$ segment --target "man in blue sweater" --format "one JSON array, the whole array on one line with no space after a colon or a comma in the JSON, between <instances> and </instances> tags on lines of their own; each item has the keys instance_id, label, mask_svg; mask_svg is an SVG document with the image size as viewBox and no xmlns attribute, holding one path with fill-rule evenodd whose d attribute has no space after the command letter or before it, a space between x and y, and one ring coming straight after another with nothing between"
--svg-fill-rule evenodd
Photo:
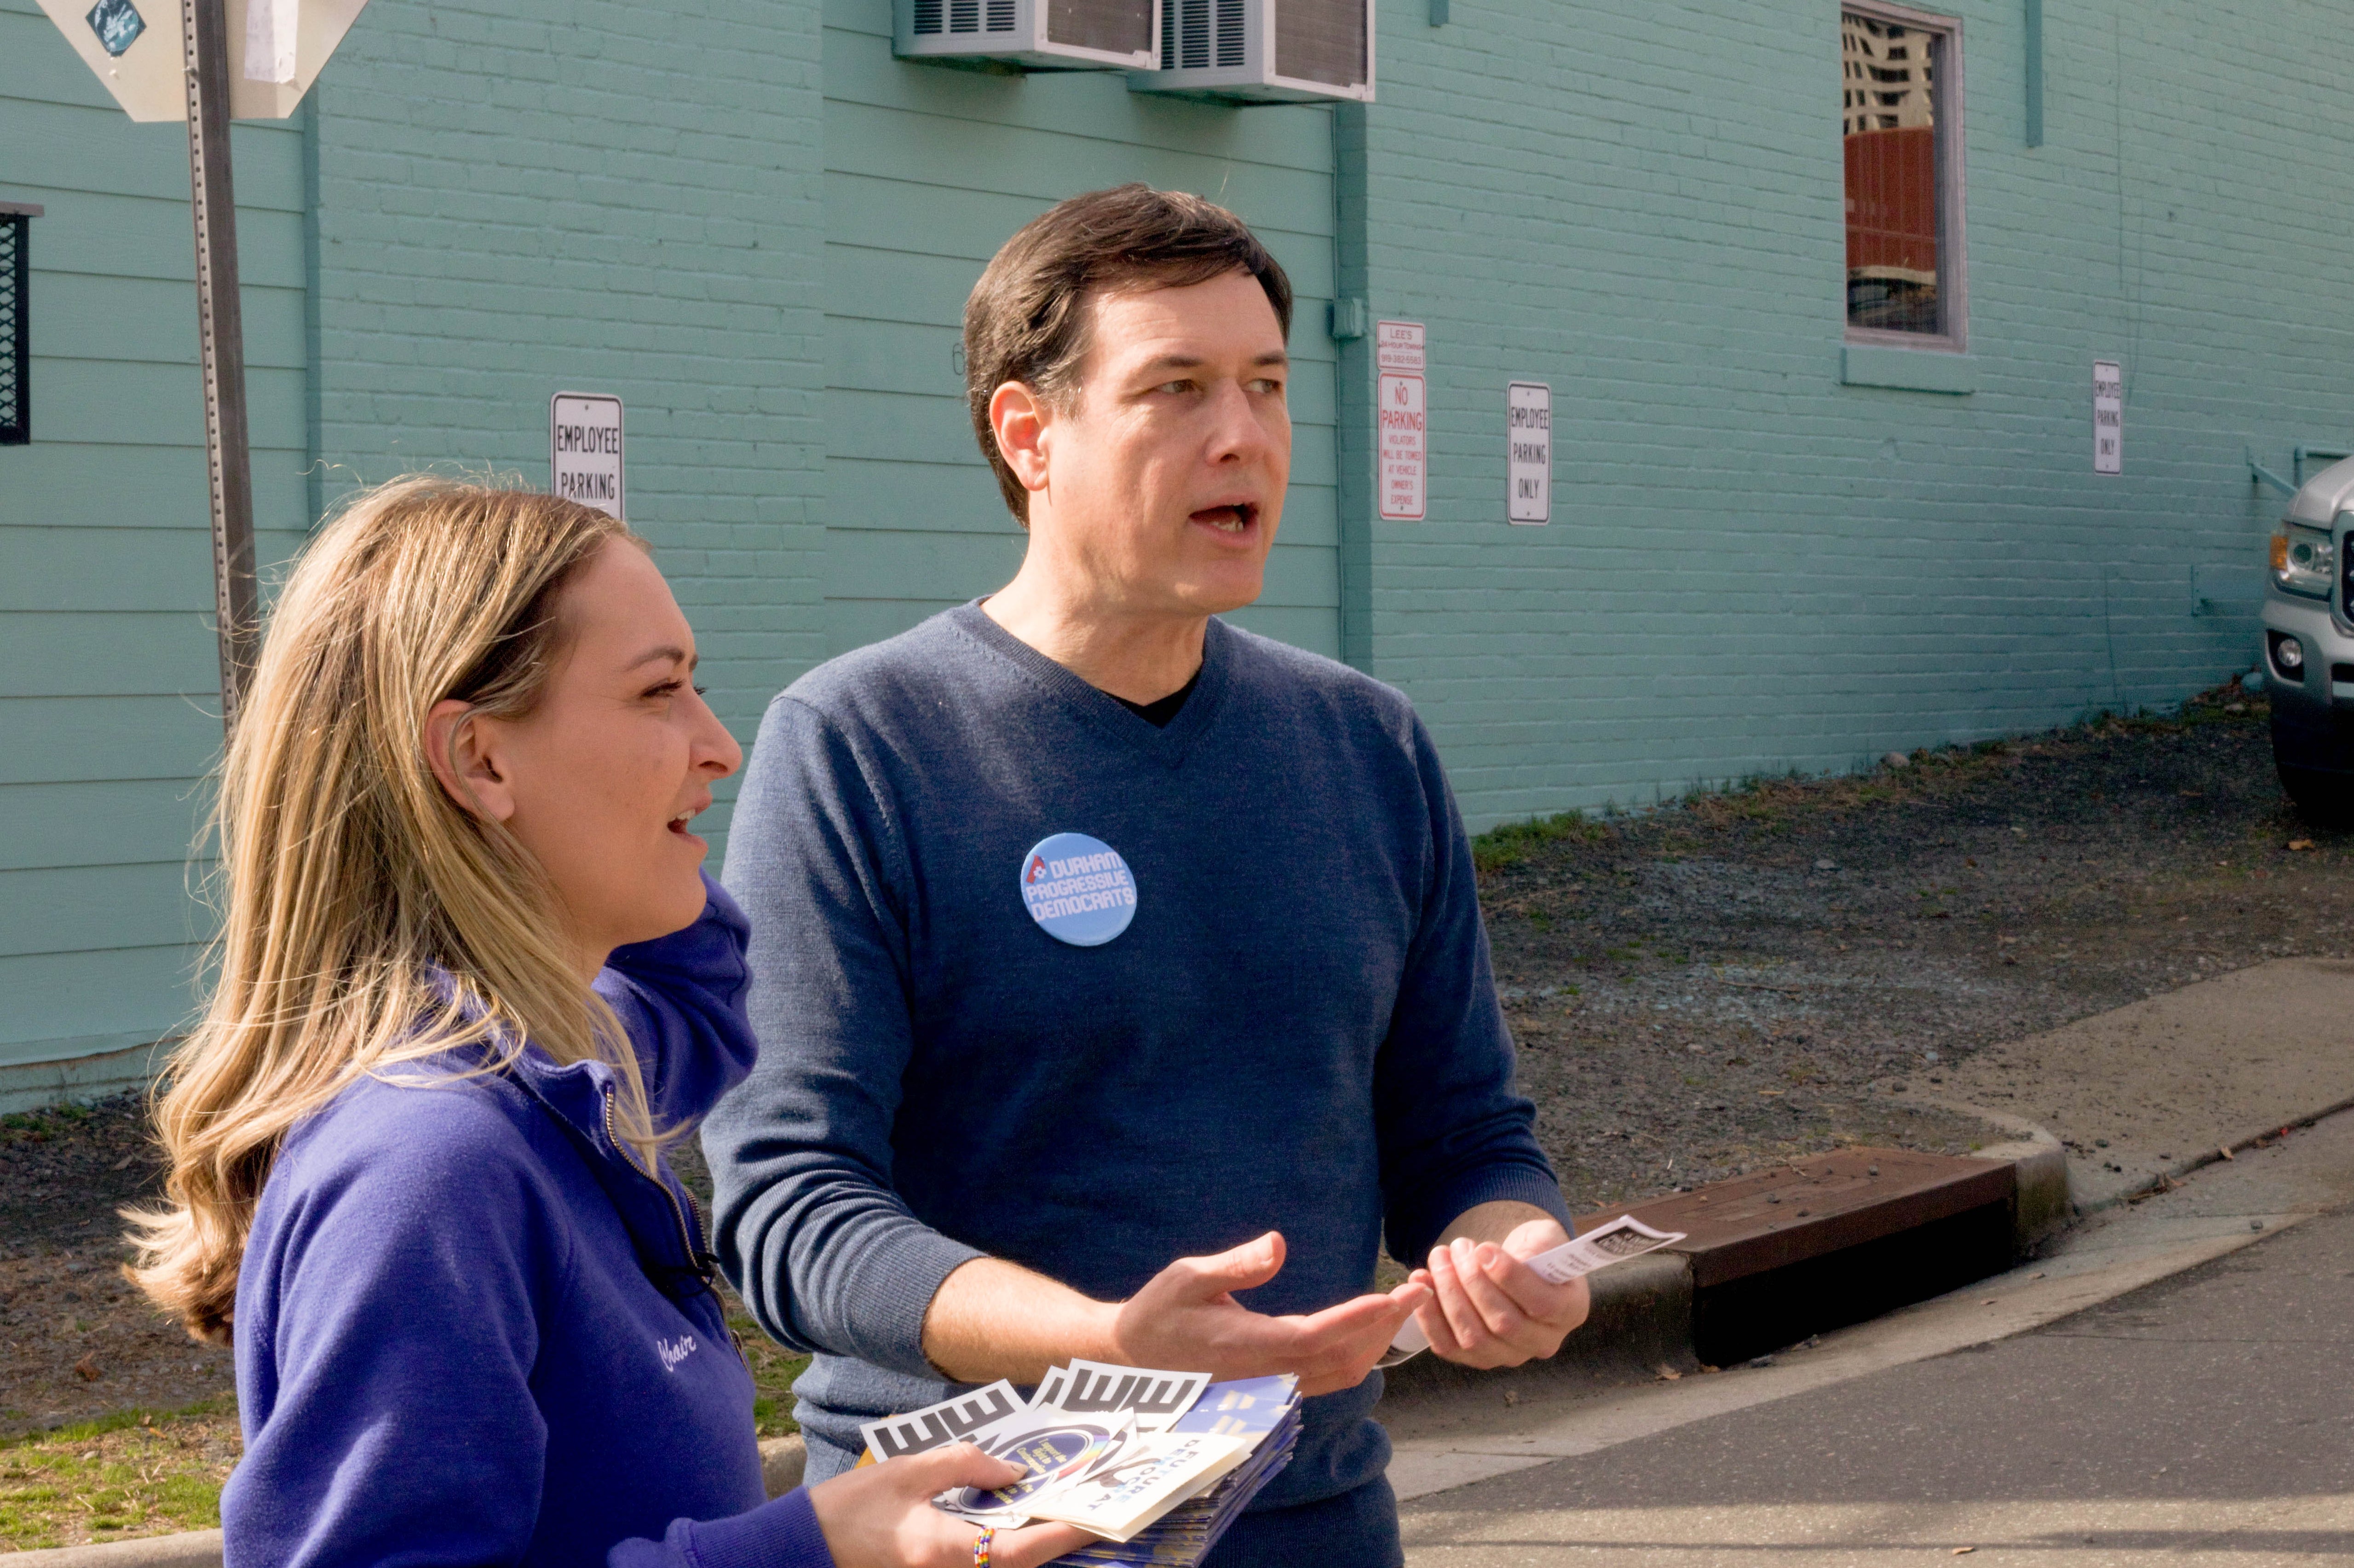
<instances>
[{"instance_id":1,"label":"man in blue sweater","mask_svg":"<svg viewBox=\"0 0 2354 1568\"><path fill-rule=\"evenodd\" d=\"M725 880L749 915L758 1067L707 1123L723 1263L769 1333L816 1356L796 1390L815 1480L854 1462L860 1424L1002 1376L1028 1383L1067 1357L1244 1375L1295 1372L1310 1397L1297 1457L1212 1555L1215 1565L1402 1563L1372 1365L1411 1314L1441 1356L1481 1367L1552 1354L1586 1311L1584 1285L1550 1286L1520 1261L1565 1239L1567 1213L1513 1082L1463 829L1431 742L1404 697L1363 675L1214 619L1257 598L1288 481L1288 281L1234 216L1198 199L1130 185L1067 201L1019 232L989 266L965 313L969 389L977 434L1029 542L1021 572L1002 591L811 672L769 706L734 818ZM1416 1275L1387 1296L1371 1291L1383 1239Z\"/></svg>"}]
</instances>

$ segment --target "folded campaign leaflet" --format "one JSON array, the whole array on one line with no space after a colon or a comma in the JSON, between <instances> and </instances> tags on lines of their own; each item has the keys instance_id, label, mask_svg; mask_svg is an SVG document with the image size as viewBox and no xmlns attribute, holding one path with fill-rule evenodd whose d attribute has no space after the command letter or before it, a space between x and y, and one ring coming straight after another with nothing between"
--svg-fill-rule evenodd
<instances>
[{"instance_id":1,"label":"folded campaign leaflet","mask_svg":"<svg viewBox=\"0 0 2354 1568\"><path fill-rule=\"evenodd\" d=\"M871 1457L896 1457L961 1440L1022 1466L1023 1478L1000 1489L956 1489L934 1499L937 1507L977 1523L1010 1530L1038 1518L1068 1522L1102 1538L1061 1561L1168 1565L1178 1568L1199 1562L1261 1487L1288 1462L1299 1435L1298 1380L1287 1375L1214 1383L1208 1375L1076 1361L1051 1371L1030 1403L1004 1382L861 1427Z\"/></svg>"},{"instance_id":2,"label":"folded campaign leaflet","mask_svg":"<svg viewBox=\"0 0 2354 1568\"><path fill-rule=\"evenodd\" d=\"M1682 1241L1686 1233L1665 1233L1649 1227L1629 1215L1624 1214L1525 1262L1529 1268L1549 1283L1560 1286L1608 1266ZM1394 1367L1431 1346L1417 1319L1409 1318L1392 1341L1391 1349L1375 1363L1382 1367Z\"/></svg>"},{"instance_id":3,"label":"folded campaign leaflet","mask_svg":"<svg viewBox=\"0 0 2354 1568\"><path fill-rule=\"evenodd\" d=\"M1139 1432L1156 1432L1166 1428L1193 1406L1211 1382L1211 1374L1160 1372L1074 1359L1067 1367L1051 1367L1030 1402L1034 1406L1052 1406L1076 1414L1129 1414Z\"/></svg>"},{"instance_id":4,"label":"folded campaign leaflet","mask_svg":"<svg viewBox=\"0 0 2354 1568\"><path fill-rule=\"evenodd\" d=\"M935 1498L935 1506L977 1523L1012 1529L1027 1524L1041 1504L1058 1496L1063 1489L1119 1465L1136 1447L1138 1437L1133 1418L1122 1412L1105 1417L1081 1415L1034 1404L972 1433L968 1438L991 1455L1022 1466L1025 1473L1012 1484L997 1489L959 1488Z\"/></svg>"}]
</instances>

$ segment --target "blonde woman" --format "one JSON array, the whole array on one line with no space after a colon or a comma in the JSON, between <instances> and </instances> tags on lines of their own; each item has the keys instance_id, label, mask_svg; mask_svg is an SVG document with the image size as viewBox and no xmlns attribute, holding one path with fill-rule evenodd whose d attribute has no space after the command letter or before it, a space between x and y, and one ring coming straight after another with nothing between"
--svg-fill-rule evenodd
<instances>
[{"instance_id":1,"label":"blonde woman","mask_svg":"<svg viewBox=\"0 0 2354 1568\"><path fill-rule=\"evenodd\" d=\"M952 1484L998 1485L1019 1472L967 1447L877 1466L765 1502L754 1436L751 1379L725 1324L700 1216L661 1154L750 1068L743 916L699 870L706 847L688 828L742 757L694 684L695 638L642 542L604 514L546 495L421 477L385 485L352 504L310 547L280 598L221 775L216 823L227 885L215 990L156 1112L170 1162L167 1208L135 1215L142 1286L205 1340L233 1340L247 1452L222 1497L228 1556L240 1564L610 1563L619 1568L975 1563L1028 1568L1087 1539L1061 1526L981 1538L927 1501Z\"/></svg>"}]
</instances>

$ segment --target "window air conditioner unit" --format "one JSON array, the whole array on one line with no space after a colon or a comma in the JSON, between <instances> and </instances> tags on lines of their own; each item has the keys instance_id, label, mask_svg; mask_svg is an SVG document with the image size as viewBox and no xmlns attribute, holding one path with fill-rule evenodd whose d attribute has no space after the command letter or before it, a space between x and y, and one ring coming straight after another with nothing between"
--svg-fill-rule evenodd
<instances>
[{"instance_id":1,"label":"window air conditioner unit","mask_svg":"<svg viewBox=\"0 0 2354 1568\"><path fill-rule=\"evenodd\" d=\"M902 58L998 61L1034 69L1152 69L1157 66L1161 0L895 0L896 53Z\"/></svg>"},{"instance_id":2,"label":"window air conditioner unit","mask_svg":"<svg viewBox=\"0 0 2354 1568\"><path fill-rule=\"evenodd\" d=\"M1135 90L1252 102L1373 100L1374 0L1161 0L1159 69L1131 73L1129 85Z\"/></svg>"}]
</instances>

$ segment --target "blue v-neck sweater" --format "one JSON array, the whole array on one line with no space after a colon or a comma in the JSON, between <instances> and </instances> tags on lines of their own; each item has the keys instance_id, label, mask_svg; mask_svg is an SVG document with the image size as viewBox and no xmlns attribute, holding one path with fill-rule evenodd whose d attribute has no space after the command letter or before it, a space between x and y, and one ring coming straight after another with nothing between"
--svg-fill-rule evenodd
<instances>
[{"instance_id":1,"label":"blue v-neck sweater","mask_svg":"<svg viewBox=\"0 0 2354 1568\"><path fill-rule=\"evenodd\" d=\"M1493 988L1467 839L1429 737L1401 694L1342 666L1212 620L1197 688L1165 729L1141 718L966 606L810 673L769 708L733 818L725 878L752 921L750 1013L763 1046L752 1076L705 1122L722 1261L769 1331L818 1356L795 1390L817 1477L855 1455L858 1423L945 1396L919 1346L923 1315L948 1273L982 1253L1021 1263L1099 1299L1125 1298L1174 1257L1218 1252L1275 1228L1289 1244L1282 1273L1242 1299L1262 1313L1312 1312L1370 1288L1384 1229L1394 1255L1419 1262L1447 1224L1479 1202L1516 1198L1567 1216L1513 1079L1513 1055ZM1019 889L1032 847L1063 832L1093 836L1125 859L1138 898L1129 927L1102 946L1069 946L1032 920ZM1299 1456L1259 1499L1268 1510L1341 1495L1377 1479L1386 1462L1375 1378L1309 1404Z\"/></svg>"},{"instance_id":2,"label":"blue v-neck sweater","mask_svg":"<svg viewBox=\"0 0 2354 1568\"><path fill-rule=\"evenodd\" d=\"M465 1076L456 1054L360 1080L290 1131L264 1185L239 1276L234 1323L239 1414L248 1447L221 1499L228 1558L243 1568L356 1564L592 1564L621 1568L832 1568L805 1492L765 1501L753 1425L751 1380L725 1325L692 1199L663 1163L651 1174L610 1136L613 1074L599 1062L561 1065L529 1045L507 1072ZM673 937L617 950L597 982L634 1044L659 1123L695 1119L748 1070L755 1048L743 1015L745 922L727 895L712 885L703 917Z\"/></svg>"}]
</instances>

